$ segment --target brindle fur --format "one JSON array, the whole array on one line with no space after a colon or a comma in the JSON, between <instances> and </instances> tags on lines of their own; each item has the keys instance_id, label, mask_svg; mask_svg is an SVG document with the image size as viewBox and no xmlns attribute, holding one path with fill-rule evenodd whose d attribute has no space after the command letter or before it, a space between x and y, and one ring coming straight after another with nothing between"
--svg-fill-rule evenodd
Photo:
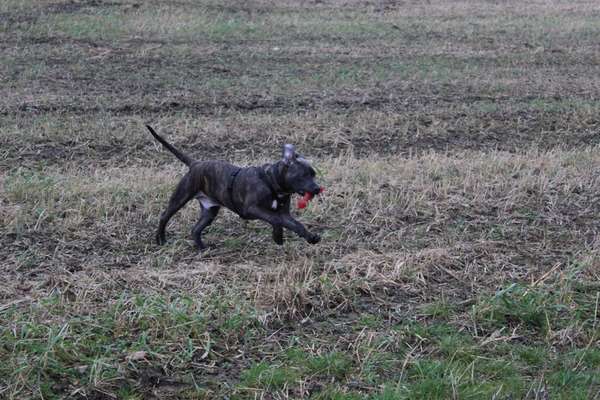
<instances>
[{"instance_id":1,"label":"brindle fur","mask_svg":"<svg viewBox=\"0 0 600 400\"><path fill-rule=\"evenodd\" d=\"M303 194L309 192L315 195L319 193L320 187L314 180L315 172L308 162L297 154L291 145L284 146L283 159L275 163L256 167L241 168L224 161L197 161L176 149L147 125L148 130L159 142L190 168L179 182L169 201L167 208L161 215L156 237L158 245L165 243L165 229L170 218L192 199L197 198L201 208L199 220L191 231L197 248L201 250L205 248L202 238L202 231L214 221L223 206L238 214L242 218L248 220L262 219L273 227L272 237L276 244L284 244L283 228L293 231L309 243L314 244L320 242L320 237L310 232L290 215L290 198L293 193ZM231 176L239 169L236 177ZM233 187L229 187L233 178Z\"/></svg>"}]
</instances>

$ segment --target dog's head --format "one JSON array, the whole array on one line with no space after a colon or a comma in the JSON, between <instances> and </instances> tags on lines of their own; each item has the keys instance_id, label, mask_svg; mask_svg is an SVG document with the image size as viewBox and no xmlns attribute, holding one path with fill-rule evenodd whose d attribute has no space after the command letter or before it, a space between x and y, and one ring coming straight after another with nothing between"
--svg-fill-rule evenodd
<instances>
[{"instance_id":1,"label":"dog's head","mask_svg":"<svg viewBox=\"0 0 600 400\"><path fill-rule=\"evenodd\" d=\"M315 181L315 171L307 160L297 153L296 152L294 146L290 144L284 145L282 161L285 169L282 171L285 187L292 191L301 195L308 193L315 195L319 194L321 190L320 186Z\"/></svg>"}]
</instances>

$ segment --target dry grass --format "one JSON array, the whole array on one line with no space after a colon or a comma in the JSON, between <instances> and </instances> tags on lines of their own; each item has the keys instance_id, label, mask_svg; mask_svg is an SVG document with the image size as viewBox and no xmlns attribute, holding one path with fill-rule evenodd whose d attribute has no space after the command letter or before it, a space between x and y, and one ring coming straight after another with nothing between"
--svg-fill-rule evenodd
<instances>
[{"instance_id":1,"label":"dry grass","mask_svg":"<svg viewBox=\"0 0 600 400\"><path fill-rule=\"evenodd\" d=\"M552 1L495 5L482 2L409 3L332 1L311 4L294 2L10 2L0 5L0 48L5 56L0 75L8 84L0 89L0 255L5 282L0 289L0 398L245 398L386 399L417 398L598 398L599 224L598 131L597 3ZM186 208L169 224L167 245L159 248L152 241L157 218L183 168L157 146L141 127L150 120L178 146L202 158L224 158L245 166L275 159L282 142L294 142L318 169L326 194L300 215L300 219L323 236L317 247L290 236L283 248L274 245L263 222L245 223L224 211L206 234L213 247L202 255L194 252L189 232L198 211L195 205Z\"/></svg>"}]
</instances>

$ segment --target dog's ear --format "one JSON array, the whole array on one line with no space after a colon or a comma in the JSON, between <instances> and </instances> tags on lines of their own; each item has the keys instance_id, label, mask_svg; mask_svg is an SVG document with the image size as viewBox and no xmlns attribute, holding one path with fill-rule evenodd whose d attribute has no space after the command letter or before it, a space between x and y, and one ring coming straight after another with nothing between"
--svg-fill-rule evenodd
<instances>
[{"instance_id":1,"label":"dog's ear","mask_svg":"<svg viewBox=\"0 0 600 400\"><path fill-rule=\"evenodd\" d=\"M294 145L290 144L285 144L283 150L283 161L288 164L292 163L296 158L295 148Z\"/></svg>"}]
</instances>

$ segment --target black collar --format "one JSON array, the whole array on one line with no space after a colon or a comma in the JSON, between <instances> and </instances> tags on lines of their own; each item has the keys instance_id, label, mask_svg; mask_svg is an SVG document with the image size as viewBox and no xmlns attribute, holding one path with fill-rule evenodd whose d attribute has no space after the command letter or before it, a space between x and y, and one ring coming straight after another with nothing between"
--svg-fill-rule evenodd
<instances>
[{"instance_id":1,"label":"black collar","mask_svg":"<svg viewBox=\"0 0 600 400\"><path fill-rule=\"evenodd\" d=\"M268 164L263 167L261 171L260 177L267 185L271 190L273 197L278 197L291 194L292 193L286 190L284 181L288 166L287 164L280 161L275 164ZM280 167L281 163L283 165Z\"/></svg>"},{"instance_id":2,"label":"black collar","mask_svg":"<svg viewBox=\"0 0 600 400\"><path fill-rule=\"evenodd\" d=\"M237 176L242 169L243 168L238 168L233 172L231 173L229 183L227 188L230 201L233 209L237 214L241 215L239 210L234 200L233 193L234 183Z\"/></svg>"}]
</instances>

